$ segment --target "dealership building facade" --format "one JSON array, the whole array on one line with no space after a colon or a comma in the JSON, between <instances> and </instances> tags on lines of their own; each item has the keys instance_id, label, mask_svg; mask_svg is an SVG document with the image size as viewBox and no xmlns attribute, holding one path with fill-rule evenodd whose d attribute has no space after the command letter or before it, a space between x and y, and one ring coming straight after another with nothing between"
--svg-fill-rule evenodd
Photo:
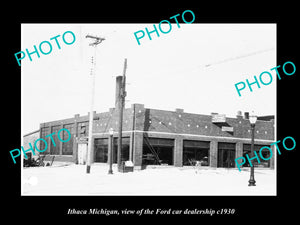
<instances>
[{"instance_id":1,"label":"dealership building facade","mask_svg":"<svg viewBox=\"0 0 300 225\"><path fill-rule=\"evenodd\" d=\"M122 161L132 161L135 169L141 169L145 168L149 165L169 165L177 167L192 165L199 161L202 166L231 168L236 167L234 159L250 153L251 139L251 134L249 118L249 114L238 112L235 118L226 117L222 114L214 113L207 115L188 113L182 109L178 109L171 111L145 108L143 104L132 104L130 108L125 108L123 112L122 151ZM81 116L77 113L74 117L40 124L40 137L45 139L48 144L48 148L43 154L55 155L55 160L66 161L77 163L85 163L86 156L89 121L89 115ZM112 108L106 112L98 113L94 112L92 140L92 146L93 162L99 162L106 163L108 160L108 149L111 142L109 131L111 128L115 131L113 137L113 162L117 163L118 115L118 109ZM274 116L266 116L262 117L258 117L255 128L255 141L254 150L258 151L262 146L269 146L274 142L275 135L274 122ZM54 140L57 145L53 145L52 141L46 136L53 132L57 132L63 128L67 128L72 134L70 141L64 143L57 140L57 136L53 136ZM273 152L273 157L267 161L263 161L256 166L263 167L274 168L274 146L270 146ZM263 158L268 158L270 153L266 148L262 152ZM44 145L39 148L44 150ZM243 166L249 166L246 162ZM62 137L63 140L69 137ZM63 135L68 135L65 131Z\"/></svg>"}]
</instances>

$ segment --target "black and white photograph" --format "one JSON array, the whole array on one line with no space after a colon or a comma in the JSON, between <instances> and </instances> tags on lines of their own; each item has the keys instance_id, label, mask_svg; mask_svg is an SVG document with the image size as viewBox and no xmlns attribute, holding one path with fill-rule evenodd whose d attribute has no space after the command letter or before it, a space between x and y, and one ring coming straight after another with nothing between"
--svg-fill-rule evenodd
<instances>
[{"instance_id":1,"label":"black and white photograph","mask_svg":"<svg viewBox=\"0 0 300 225\"><path fill-rule=\"evenodd\" d=\"M35 153L28 151L26 160L23 155L22 180L22 195L276 195L276 151L272 144L275 140L276 94L276 71L270 69L276 67L276 24L180 24L164 22L160 25L147 24L22 24L22 49L28 49L32 62L27 55L22 60L22 115L23 149L30 149L30 142ZM254 178L259 185L251 188L247 187L251 167L255 167ZM262 155L250 160L252 140L255 150ZM138 43L134 33L140 30L147 35ZM33 45L39 46L37 52L33 52ZM37 55L39 51L48 52L52 49L50 53ZM171 30L167 35L160 31ZM293 69L292 65L287 65L287 70ZM250 138L254 131L254 141ZM56 36L57 43L51 38ZM60 132L62 128L70 130ZM234 160L240 157L242 162Z\"/></svg>"}]
</instances>

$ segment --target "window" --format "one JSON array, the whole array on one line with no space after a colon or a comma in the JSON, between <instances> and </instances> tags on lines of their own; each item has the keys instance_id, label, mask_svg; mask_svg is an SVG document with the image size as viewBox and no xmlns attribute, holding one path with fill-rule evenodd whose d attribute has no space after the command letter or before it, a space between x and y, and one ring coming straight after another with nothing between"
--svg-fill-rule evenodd
<instances>
[{"instance_id":1,"label":"window","mask_svg":"<svg viewBox=\"0 0 300 225\"><path fill-rule=\"evenodd\" d=\"M71 134L71 137L69 141L65 142L62 143L62 155L72 155L73 153L73 144L74 128L74 124L67 124L63 127L69 130ZM62 141L63 140L67 140L69 138L69 134L65 131L63 131L60 133Z\"/></svg>"}]
</instances>

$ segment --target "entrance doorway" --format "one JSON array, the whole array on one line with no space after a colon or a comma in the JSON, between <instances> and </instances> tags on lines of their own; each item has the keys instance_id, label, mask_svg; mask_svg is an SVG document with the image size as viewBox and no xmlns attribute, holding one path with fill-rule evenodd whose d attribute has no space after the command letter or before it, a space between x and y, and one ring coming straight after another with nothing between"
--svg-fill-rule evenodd
<instances>
[{"instance_id":1,"label":"entrance doorway","mask_svg":"<svg viewBox=\"0 0 300 225\"><path fill-rule=\"evenodd\" d=\"M174 163L173 157L174 157L173 153L174 149L174 140L172 139L153 138L149 138L145 136L144 139L143 145L143 149L142 166L151 165L173 165Z\"/></svg>"},{"instance_id":2,"label":"entrance doorway","mask_svg":"<svg viewBox=\"0 0 300 225\"><path fill-rule=\"evenodd\" d=\"M94 162L99 162L106 163L108 159L108 138L95 138L94 143ZM129 158L129 146L130 138L128 137L122 137L122 144L121 161L127 161ZM117 156L118 142L118 138L116 137L114 137L113 144L113 163L117 163Z\"/></svg>"},{"instance_id":3,"label":"entrance doorway","mask_svg":"<svg viewBox=\"0 0 300 225\"><path fill-rule=\"evenodd\" d=\"M217 167L232 168L236 167L235 166L235 143L218 143L218 162Z\"/></svg>"},{"instance_id":4,"label":"entrance doorway","mask_svg":"<svg viewBox=\"0 0 300 225\"><path fill-rule=\"evenodd\" d=\"M219 149L218 152L218 167L231 168L235 167L234 166L235 152L234 150L229 150Z\"/></svg>"},{"instance_id":5,"label":"entrance doorway","mask_svg":"<svg viewBox=\"0 0 300 225\"><path fill-rule=\"evenodd\" d=\"M107 162L108 156L108 138L99 138L94 140L94 162L103 162L103 163Z\"/></svg>"},{"instance_id":6,"label":"entrance doorway","mask_svg":"<svg viewBox=\"0 0 300 225\"><path fill-rule=\"evenodd\" d=\"M206 141L198 141L188 140L184 140L183 143L183 165L196 165L197 162L199 162L201 166L209 166L209 154L210 142Z\"/></svg>"},{"instance_id":7,"label":"entrance doorway","mask_svg":"<svg viewBox=\"0 0 300 225\"><path fill-rule=\"evenodd\" d=\"M87 150L88 146L87 143L79 143L78 146L78 164L82 164L85 165L86 163L87 154Z\"/></svg>"},{"instance_id":8,"label":"entrance doorway","mask_svg":"<svg viewBox=\"0 0 300 225\"><path fill-rule=\"evenodd\" d=\"M270 167L270 160L264 161L265 160L260 160L260 163L258 163L257 159L255 159L251 161L251 162L254 167ZM246 155L247 153L250 158L251 156L251 145L249 144L243 144L243 156L246 160ZM270 153L267 149L263 149L261 152L261 153L264 158L268 158L270 157ZM265 146L271 147L268 145L254 145L254 151L258 154L261 148ZM249 161L247 159L246 162L241 166L246 167L250 167Z\"/></svg>"}]
</instances>

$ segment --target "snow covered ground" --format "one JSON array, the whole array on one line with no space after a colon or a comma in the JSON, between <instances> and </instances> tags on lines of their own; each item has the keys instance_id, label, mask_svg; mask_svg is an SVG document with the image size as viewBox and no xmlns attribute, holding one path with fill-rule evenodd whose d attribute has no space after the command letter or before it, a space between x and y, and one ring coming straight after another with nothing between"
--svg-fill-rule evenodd
<instances>
[{"instance_id":1,"label":"snow covered ground","mask_svg":"<svg viewBox=\"0 0 300 225\"><path fill-rule=\"evenodd\" d=\"M255 168L255 174L256 186L249 187L248 182L250 175L250 168L245 168L240 172L236 169L214 168L206 167L196 170L192 167L173 167L151 168L144 170L136 170L130 173L118 173L115 164L113 168L114 174L109 176L108 171L108 164L93 164L91 167L91 173L86 175L86 166L73 164L61 166L24 168L22 172L22 187L21 191L22 195L113 195L201 195L272 195L276 195L276 170L260 168Z\"/></svg>"}]
</instances>

